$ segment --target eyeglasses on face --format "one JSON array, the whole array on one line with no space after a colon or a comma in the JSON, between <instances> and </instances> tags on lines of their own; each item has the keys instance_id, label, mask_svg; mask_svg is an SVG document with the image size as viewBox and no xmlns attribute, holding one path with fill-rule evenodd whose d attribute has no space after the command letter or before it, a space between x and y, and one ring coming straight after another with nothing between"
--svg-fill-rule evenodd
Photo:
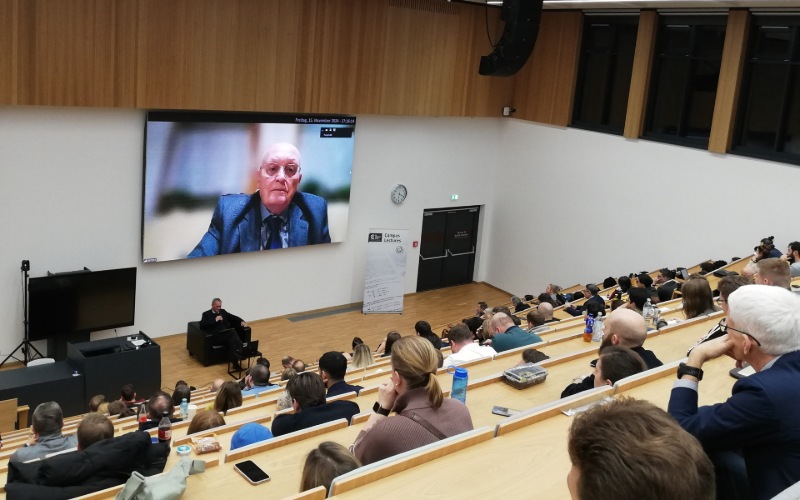
<instances>
[{"instance_id":1,"label":"eyeglasses on face","mask_svg":"<svg viewBox=\"0 0 800 500\"><path fill-rule=\"evenodd\" d=\"M261 169L264 174L269 177L273 177L277 176L280 171L283 170L284 174L287 178L291 178L296 176L300 172L300 167L298 164L290 163L282 166L274 163L268 164L261 164Z\"/></svg>"},{"instance_id":2,"label":"eyeglasses on face","mask_svg":"<svg viewBox=\"0 0 800 500\"><path fill-rule=\"evenodd\" d=\"M737 328L729 327L726 323L726 319L722 319L719 323L720 330L723 334L727 334L729 329L749 337L754 341L755 341L758 346L761 347L760 341L750 334L741 330L735 329Z\"/></svg>"}]
</instances>

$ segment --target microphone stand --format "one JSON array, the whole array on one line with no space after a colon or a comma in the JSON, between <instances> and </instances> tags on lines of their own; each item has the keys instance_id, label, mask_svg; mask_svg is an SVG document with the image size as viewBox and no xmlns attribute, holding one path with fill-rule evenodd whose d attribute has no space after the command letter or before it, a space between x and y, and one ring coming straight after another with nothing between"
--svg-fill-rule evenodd
<instances>
[{"instance_id":1,"label":"microphone stand","mask_svg":"<svg viewBox=\"0 0 800 500\"><path fill-rule=\"evenodd\" d=\"M22 260L21 270L23 274L23 293L24 339L0 364L1 368L12 356L16 361L24 363L26 365L35 358L31 353L32 350L39 358L43 357L36 347L29 341L28 293L29 272L30 264L28 260ZM24 359L19 359L14 355L21 350Z\"/></svg>"}]
</instances>

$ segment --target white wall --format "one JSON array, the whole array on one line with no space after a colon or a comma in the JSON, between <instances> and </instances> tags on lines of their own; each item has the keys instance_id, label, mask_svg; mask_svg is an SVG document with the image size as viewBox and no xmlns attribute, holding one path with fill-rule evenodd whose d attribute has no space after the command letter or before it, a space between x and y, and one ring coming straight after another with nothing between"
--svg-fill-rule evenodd
<instances>
[{"instance_id":1,"label":"white wall","mask_svg":"<svg viewBox=\"0 0 800 500\"><path fill-rule=\"evenodd\" d=\"M729 260L733 256L744 257L764 237L774 235L777 247L783 252L790 241L800 239L797 222L792 215L800 179L800 167L730 155L715 155L706 151L579 130L551 127L511 119L501 124L504 158L497 176L514 181L498 185L491 222L494 230L492 242L507 242L494 250L486 272L490 283L516 294L539 292L551 281L565 286L660 267L691 266L709 258Z\"/></svg>"},{"instance_id":2,"label":"white wall","mask_svg":"<svg viewBox=\"0 0 800 500\"><path fill-rule=\"evenodd\" d=\"M409 229L412 239L419 239L423 209L455 205L449 195L459 193L458 205L487 205L482 217L492 217L494 175L501 128L498 119L415 118L358 116L350 221L346 243L273 252L230 255L191 261L174 261L142 266L140 248L144 112L132 110L8 107L0 109L0 195L5 215L3 235L0 239L0 305L0 352L5 357L22 339L22 279L19 265L23 259L31 261L31 277L89 267L94 270L138 266L136 326L118 329L120 335L140 330L156 337L185 331L185 322L198 318L213 296L221 296L229 309L249 320L360 301L363 293L363 259L369 227ZM389 190L398 181L409 187L409 199L399 208L389 201ZM418 248L409 253L406 293L416 290ZM486 245L491 232L485 229L481 237L481 256L475 279L484 280L489 254Z\"/></svg>"}]
</instances>

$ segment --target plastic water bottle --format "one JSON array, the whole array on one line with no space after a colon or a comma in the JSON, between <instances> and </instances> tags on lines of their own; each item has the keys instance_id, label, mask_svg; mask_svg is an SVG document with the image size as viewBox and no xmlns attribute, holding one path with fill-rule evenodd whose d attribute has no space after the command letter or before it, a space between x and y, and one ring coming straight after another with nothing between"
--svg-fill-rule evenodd
<instances>
[{"instance_id":1,"label":"plastic water bottle","mask_svg":"<svg viewBox=\"0 0 800 500\"><path fill-rule=\"evenodd\" d=\"M181 419L186 420L188 419L189 413L188 406L189 406L188 402L186 398L183 398L180 404L180 411Z\"/></svg>"},{"instance_id":2,"label":"plastic water bottle","mask_svg":"<svg viewBox=\"0 0 800 500\"><path fill-rule=\"evenodd\" d=\"M648 298L644 306L643 307L643 316L646 321L651 319L653 314L653 307L651 301L652 300Z\"/></svg>"},{"instance_id":3,"label":"plastic water bottle","mask_svg":"<svg viewBox=\"0 0 800 500\"><path fill-rule=\"evenodd\" d=\"M453 380L451 392L451 397L465 403L466 401L466 396L468 381L468 371L466 368L456 367L453 376Z\"/></svg>"},{"instance_id":4,"label":"plastic water bottle","mask_svg":"<svg viewBox=\"0 0 800 500\"><path fill-rule=\"evenodd\" d=\"M139 407L139 411L137 420L140 424L148 421L148 416L147 403L142 403Z\"/></svg>"},{"instance_id":5,"label":"plastic water bottle","mask_svg":"<svg viewBox=\"0 0 800 500\"><path fill-rule=\"evenodd\" d=\"M598 313L598 318L594 321L593 330L594 330L593 334L592 341L596 342L600 342L603 338L604 332L603 313Z\"/></svg>"},{"instance_id":6,"label":"plastic water bottle","mask_svg":"<svg viewBox=\"0 0 800 500\"><path fill-rule=\"evenodd\" d=\"M585 320L585 329L583 335L583 340L586 342L591 342L593 337L594 320L594 316L590 312L587 316Z\"/></svg>"},{"instance_id":7,"label":"plastic water bottle","mask_svg":"<svg viewBox=\"0 0 800 500\"><path fill-rule=\"evenodd\" d=\"M172 424L170 420L168 411L164 411L162 414L162 418L158 426L158 440L160 444L164 442L169 443L171 439Z\"/></svg>"}]
</instances>

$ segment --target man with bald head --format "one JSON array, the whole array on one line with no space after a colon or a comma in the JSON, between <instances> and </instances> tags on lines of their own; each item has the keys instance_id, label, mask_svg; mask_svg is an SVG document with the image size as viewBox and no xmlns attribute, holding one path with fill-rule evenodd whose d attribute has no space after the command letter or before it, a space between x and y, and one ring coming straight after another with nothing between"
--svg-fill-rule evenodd
<instances>
[{"instance_id":1,"label":"man with bald head","mask_svg":"<svg viewBox=\"0 0 800 500\"><path fill-rule=\"evenodd\" d=\"M498 353L515 348L540 342L542 341L538 335L527 332L515 324L511 317L504 313L495 313L490 320L490 335L492 335L491 347Z\"/></svg>"},{"instance_id":2,"label":"man with bald head","mask_svg":"<svg viewBox=\"0 0 800 500\"><path fill-rule=\"evenodd\" d=\"M647 336L647 328L644 318L632 309L620 308L610 312L604 323L604 336L599 349L600 354L605 348L612 345L629 348L641 357L648 369L655 368L663 364L652 351L642 348ZM576 378L562 393L560 397L566 397L590 389L594 387L594 374Z\"/></svg>"},{"instance_id":3,"label":"man with bald head","mask_svg":"<svg viewBox=\"0 0 800 500\"><path fill-rule=\"evenodd\" d=\"M551 303L545 302L541 302L537 307L538 312L544 319L545 323L554 322L559 321L559 319L553 318L553 313L554 309Z\"/></svg>"},{"instance_id":4,"label":"man with bald head","mask_svg":"<svg viewBox=\"0 0 800 500\"><path fill-rule=\"evenodd\" d=\"M290 143L275 143L267 149L256 172L258 190L251 195L241 194L224 195L220 197L207 232L188 257L195 257L301 246L331 242L328 229L327 204L323 198L298 191L298 186L302 178L301 157L299 150Z\"/></svg>"}]
</instances>

